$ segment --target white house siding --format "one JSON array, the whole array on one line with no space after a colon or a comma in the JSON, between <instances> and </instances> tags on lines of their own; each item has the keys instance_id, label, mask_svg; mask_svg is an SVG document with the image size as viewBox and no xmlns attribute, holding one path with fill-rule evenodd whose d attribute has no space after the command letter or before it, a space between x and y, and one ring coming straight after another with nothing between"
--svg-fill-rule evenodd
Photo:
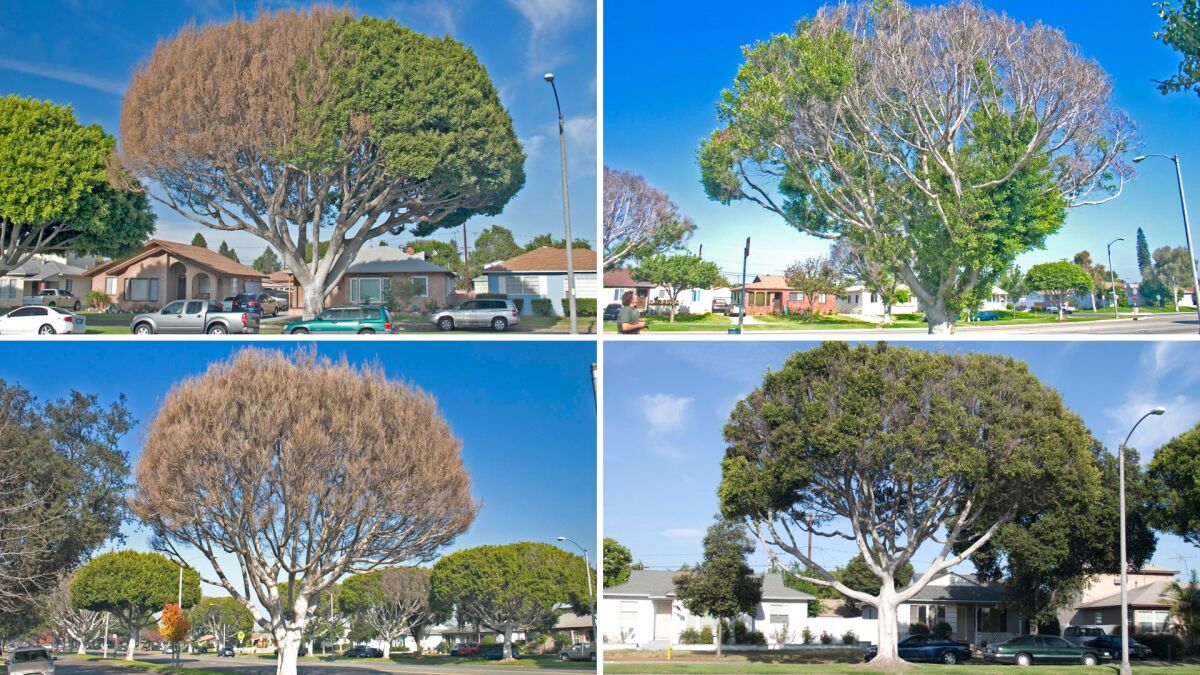
<instances>
[{"instance_id":1,"label":"white house siding","mask_svg":"<svg viewBox=\"0 0 1200 675\"><path fill-rule=\"evenodd\" d=\"M837 313L855 315L881 317L884 315L884 306L880 299L879 295L868 290L862 285L847 287L837 298ZM892 307L893 315L897 314L914 313L918 311L918 303L910 295L910 301L903 303L895 303Z\"/></svg>"}]
</instances>

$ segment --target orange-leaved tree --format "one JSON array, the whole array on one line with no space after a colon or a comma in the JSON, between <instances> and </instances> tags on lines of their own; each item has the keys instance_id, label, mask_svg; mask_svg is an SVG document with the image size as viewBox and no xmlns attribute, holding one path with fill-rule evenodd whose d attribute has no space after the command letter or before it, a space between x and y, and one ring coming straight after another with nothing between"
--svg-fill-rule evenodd
<instances>
[{"instance_id":1,"label":"orange-leaved tree","mask_svg":"<svg viewBox=\"0 0 1200 675\"><path fill-rule=\"evenodd\" d=\"M165 641L172 643L175 647L172 653L177 664L179 660L179 644L185 640L191 627L191 622L180 606L174 603L166 603L160 618L160 634Z\"/></svg>"}]
</instances>

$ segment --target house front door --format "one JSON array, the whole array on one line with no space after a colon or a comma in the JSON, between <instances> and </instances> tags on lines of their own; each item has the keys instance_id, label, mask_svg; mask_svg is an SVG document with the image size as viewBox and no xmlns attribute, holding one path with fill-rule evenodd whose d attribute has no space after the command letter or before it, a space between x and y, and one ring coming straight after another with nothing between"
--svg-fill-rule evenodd
<instances>
[{"instance_id":1,"label":"house front door","mask_svg":"<svg viewBox=\"0 0 1200 675\"><path fill-rule=\"evenodd\" d=\"M187 279L185 274L181 274L177 276L177 282L176 299L185 299L187 296Z\"/></svg>"},{"instance_id":2,"label":"house front door","mask_svg":"<svg viewBox=\"0 0 1200 675\"><path fill-rule=\"evenodd\" d=\"M957 620L957 627L955 639L975 643L976 632L975 619L976 612L974 607L969 607L965 605L959 605L956 612Z\"/></svg>"},{"instance_id":3,"label":"house front door","mask_svg":"<svg viewBox=\"0 0 1200 675\"><path fill-rule=\"evenodd\" d=\"M671 633L671 622L672 616L670 600L654 600L654 640L670 640L674 637Z\"/></svg>"}]
</instances>

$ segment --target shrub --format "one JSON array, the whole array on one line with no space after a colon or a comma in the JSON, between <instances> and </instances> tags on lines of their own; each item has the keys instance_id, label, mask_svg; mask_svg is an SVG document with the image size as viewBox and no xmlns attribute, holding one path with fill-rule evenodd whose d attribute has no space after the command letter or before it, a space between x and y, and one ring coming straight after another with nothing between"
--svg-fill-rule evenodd
<instances>
[{"instance_id":1,"label":"shrub","mask_svg":"<svg viewBox=\"0 0 1200 675\"><path fill-rule=\"evenodd\" d=\"M801 633L801 637L803 644L810 644L814 641L814 636L811 630L805 625Z\"/></svg>"},{"instance_id":2,"label":"shrub","mask_svg":"<svg viewBox=\"0 0 1200 675\"><path fill-rule=\"evenodd\" d=\"M931 632L935 636L948 639L953 634L953 629L951 625L946 622L939 622L932 627Z\"/></svg>"},{"instance_id":3,"label":"shrub","mask_svg":"<svg viewBox=\"0 0 1200 675\"><path fill-rule=\"evenodd\" d=\"M679 641L682 644L704 644L699 631L693 628L687 628L680 632Z\"/></svg>"},{"instance_id":4,"label":"shrub","mask_svg":"<svg viewBox=\"0 0 1200 675\"><path fill-rule=\"evenodd\" d=\"M1185 655L1185 645L1179 636L1168 633L1138 633L1131 638L1151 649L1154 656L1159 659L1177 661Z\"/></svg>"},{"instance_id":5,"label":"shrub","mask_svg":"<svg viewBox=\"0 0 1200 675\"><path fill-rule=\"evenodd\" d=\"M822 631L819 639L822 645L828 645L832 644L833 640L833 636L826 631Z\"/></svg>"},{"instance_id":6,"label":"shrub","mask_svg":"<svg viewBox=\"0 0 1200 675\"><path fill-rule=\"evenodd\" d=\"M512 300L517 310L518 314L523 313L524 309L524 298L515 298Z\"/></svg>"},{"instance_id":7,"label":"shrub","mask_svg":"<svg viewBox=\"0 0 1200 675\"><path fill-rule=\"evenodd\" d=\"M576 308L577 316L596 316L597 308L597 302L595 298L584 298L576 297ZM569 314L569 300L563 297L561 304L564 316Z\"/></svg>"},{"instance_id":8,"label":"shrub","mask_svg":"<svg viewBox=\"0 0 1200 675\"><path fill-rule=\"evenodd\" d=\"M858 641L858 638L855 632L851 630L847 630L842 636L842 644L847 645L857 645Z\"/></svg>"},{"instance_id":9,"label":"shrub","mask_svg":"<svg viewBox=\"0 0 1200 675\"><path fill-rule=\"evenodd\" d=\"M492 635L485 635L482 640L482 644L489 645L498 643L496 636Z\"/></svg>"},{"instance_id":10,"label":"shrub","mask_svg":"<svg viewBox=\"0 0 1200 675\"><path fill-rule=\"evenodd\" d=\"M448 653L451 647L448 641L444 640L440 641L436 648L437 652L444 654Z\"/></svg>"},{"instance_id":11,"label":"shrub","mask_svg":"<svg viewBox=\"0 0 1200 675\"><path fill-rule=\"evenodd\" d=\"M765 646L767 643L766 638L761 631L753 630L746 633L743 641L739 642L742 644L756 645Z\"/></svg>"},{"instance_id":12,"label":"shrub","mask_svg":"<svg viewBox=\"0 0 1200 675\"><path fill-rule=\"evenodd\" d=\"M531 307L536 314L540 316L551 316L553 303L549 299L543 298L534 298L531 303Z\"/></svg>"},{"instance_id":13,"label":"shrub","mask_svg":"<svg viewBox=\"0 0 1200 675\"><path fill-rule=\"evenodd\" d=\"M94 290L84 295L83 300L85 305L93 309L100 310L112 303L108 295L102 291Z\"/></svg>"},{"instance_id":14,"label":"shrub","mask_svg":"<svg viewBox=\"0 0 1200 675\"><path fill-rule=\"evenodd\" d=\"M710 626L705 626L700 629L699 634L700 644L713 644L715 640L712 627Z\"/></svg>"},{"instance_id":15,"label":"shrub","mask_svg":"<svg viewBox=\"0 0 1200 675\"><path fill-rule=\"evenodd\" d=\"M786 622L779 628L770 634L771 640L777 644L787 644L793 642L794 640Z\"/></svg>"},{"instance_id":16,"label":"shrub","mask_svg":"<svg viewBox=\"0 0 1200 675\"><path fill-rule=\"evenodd\" d=\"M921 321L924 315L920 313L901 313L899 314L893 314L893 320L898 321Z\"/></svg>"}]
</instances>

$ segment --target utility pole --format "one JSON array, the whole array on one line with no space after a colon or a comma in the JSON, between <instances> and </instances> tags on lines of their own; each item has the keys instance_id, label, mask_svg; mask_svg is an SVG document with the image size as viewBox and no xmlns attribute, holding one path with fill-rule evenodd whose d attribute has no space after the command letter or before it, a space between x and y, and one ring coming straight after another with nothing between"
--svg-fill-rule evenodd
<instances>
[{"instance_id":1,"label":"utility pole","mask_svg":"<svg viewBox=\"0 0 1200 675\"><path fill-rule=\"evenodd\" d=\"M109 619L111 615L109 612L105 612L104 636L102 644L102 658L108 659L107 658L109 635Z\"/></svg>"},{"instance_id":2,"label":"utility pole","mask_svg":"<svg viewBox=\"0 0 1200 675\"><path fill-rule=\"evenodd\" d=\"M473 291L473 281L470 274L468 246L468 234L466 221L463 224L463 250L464 272L464 276L466 284L466 290Z\"/></svg>"},{"instance_id":3,"label":"utility pole","mask_svg":"<svg viewBox=\"0 0 1200 675\"><path fill-rule=\"evenodd\" d=\"M747 279L746 281L747 269L747 263L750 252L750 237L747 237L744 250L742 281L741 305L739 316L738 328L737 333L741 335L744 323L744 318L746 311Z\"/></svg>"}]
</instances>

